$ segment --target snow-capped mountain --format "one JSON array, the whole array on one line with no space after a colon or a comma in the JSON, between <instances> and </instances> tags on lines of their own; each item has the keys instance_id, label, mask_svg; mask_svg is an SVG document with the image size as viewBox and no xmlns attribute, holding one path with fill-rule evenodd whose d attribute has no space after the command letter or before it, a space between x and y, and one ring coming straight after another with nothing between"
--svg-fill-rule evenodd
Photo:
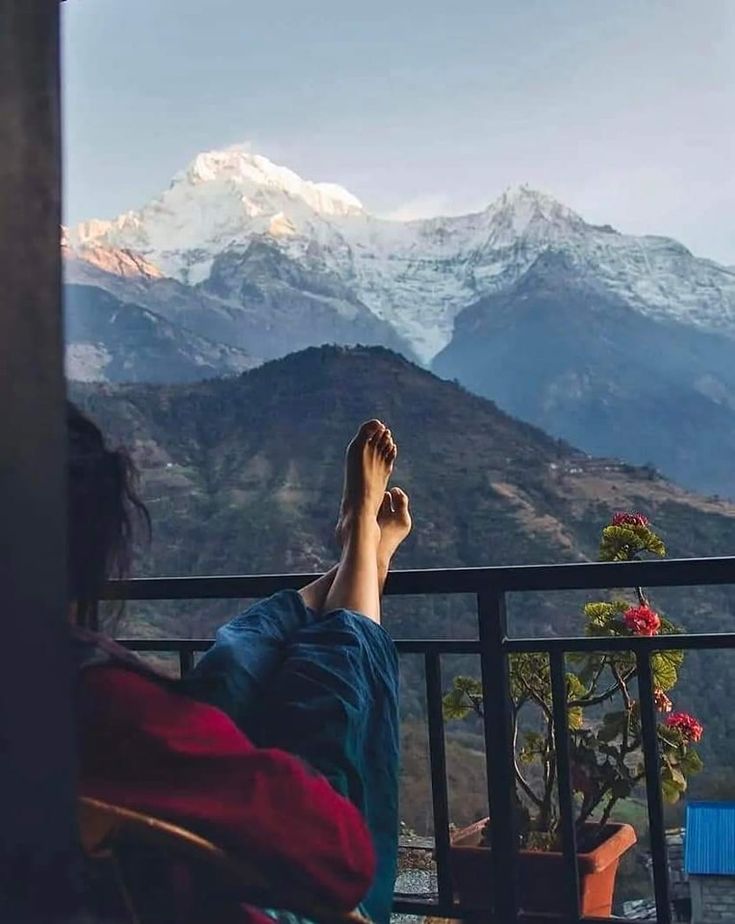
<instances>
[{"instance_id":1,"label":"snow-capped mountain","mask_svg":"<svg viewBox=\"0 0 735 924\"><path fill-rule=\"evenodd\" d=\"M138 211L130 211L111 221L92 220L81 224L68 233L69 245L82 248L97 244L136 252L150 259L166 274L190 284L206 280L216 256L233 248L243 248L255 235L267 235L276 239L298 235L328 242L334 235L333 222L363 213L362 204L339 185L303 180L295 173L241 147L199 154L187 169L174 177L168 189L159 197Z\"/></svg>"},{"instance_id":2,"label":"snow-capped mountain","mask_svg":"<svg viewBox=\"0 0 735 924\"><path fill-rule=\"evenodd\" d=\"M595 281L583 278L568 257L547 250L511 288L480 300L457 315L453 340L435 359L432 370L443 377L459 379L469 390L496 401L504 410L598 456L618 457L640 465L651 464L675 479L704 491L735 494L735 340L673 321L655 319L631 308L623 299Z\"/></svg>"},{"instance_id":3,"label":"snow-capped mountain","mask_svg":"<svg viewBox=\"0 0 735 924\"><path fill-rule=\"evenodd\" d=\"M525 187L509 190L482 212L401 223L373 215L351 194L335 184L311 182L241 147L202 154L155 200L112 221L89 221L65 232L70 372L87 378L182 379L231 374L250 365L323 343L382 345L427 365L585 450L650 463L694 488L735 495L735 274L735 270L695 256L673 239L656 236L636 237L590 223L552 197Z\"/></svg>"},{"instance_id":4,"label":"snow-capped mountain","mask_svg":"<svg viewBox=\"0 0 735 924\"><path fill-rule=\"evenodd\" d=\"M343 314L343 302L362 305L379 322L387 323L426 364L451 340L455 316L472 302L511 287L546 249L567 255L580 274L597 280L643 315L735 334L735 271L695 257L678 242L664 237L624 235L610 227L592 225L548 195L523 187L508 191L484 211L465 216L405 222L391 221L371 215L356 198L338 185L312 182L241 147L200 154L157 200L112 221L88 221L67 232L70 246L78 253L107 248L139 255L164 275L190 286L204 285L228 260L239 261L254 241L264 243L272 253L310 276L343 290L334 311ZM241 305L240 295L231 287L224 300Z\"/></svg>"}]
</instances>

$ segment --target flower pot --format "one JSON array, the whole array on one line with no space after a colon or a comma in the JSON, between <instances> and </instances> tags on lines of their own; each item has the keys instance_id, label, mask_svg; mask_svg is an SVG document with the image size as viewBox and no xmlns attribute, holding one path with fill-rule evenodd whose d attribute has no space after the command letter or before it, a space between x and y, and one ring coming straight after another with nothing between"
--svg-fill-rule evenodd
<instances>
[{"instance_id":1,"label":"flower pot","mask_svg":"<svg viewBox=\"0 0 735 924\"><path fill-rule=\"evenodd\" d=\"M492 868L489 848L480 845L486 818L458 832L452 838L450 852L452 876L457 898L466 914L464 918L476 924L489 920L492 908ZM580 909L583 916L606 917L611 915L614 885L620 858L637 840L635 831L630 825L609 823L594 849L578 854ZM567 880L562 852L519 850L519 899L521 908L529 915L567 914Z\"/></svg>"}]
</instances>

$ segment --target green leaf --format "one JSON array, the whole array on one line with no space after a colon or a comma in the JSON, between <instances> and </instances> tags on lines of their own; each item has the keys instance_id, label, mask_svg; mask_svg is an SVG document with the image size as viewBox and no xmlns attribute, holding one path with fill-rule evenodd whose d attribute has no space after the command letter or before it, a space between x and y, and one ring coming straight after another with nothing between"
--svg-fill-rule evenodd
<instances>
[{"instance_id":1,"label":"green leaf","mask_svg":"<svg viewBox=\"0 0 735 924\"><path fill-rule=\"evenodd\" d=\"M454 678L453 685L454 689L470 696L478 697L482 697L482 685L480 681L475 678L460 675Z\"/></svg>"},{"instance_id":2,"label":"green leaf","mask_svg":"<svg viewBox=\"0 0 735 924\"><path fill-rule=\"evenodd\" d=\"M598 622L602 622L614 614L614 608L612 604L608 602L591 602L584 605L583 612L587 618Z\"/></svg>"},{"instance_id":3,"label":"green leaf","mask_svg":"<svg viewBox=\"0 0 735 924\"><path fill-rule=\"evenodd\" d=\"M626 712L621 711L607 713L603 718L603 725L598 729L597 736L600 741L609 742L616 738L623 731L627 717Z\"/></svg>"},{"instance_id":4,"label":"green leaf","mask_svg":"<svg viewBox=\"0 0 735 924\"><path fill-rule=\"evenodd\" d=\"M698 752L692 748L688 748L686 752L680 760L680 766L686 775L693 774L700 772L703 768L704 764Z\"/></svg>"},{"instance_id":5,"label":"green leaf","mask_svg":"<svg viewBox=\"0 0 735 924\"><path fill-rule=\"evenodd\" d=\"M587 619L587 634L591 636L618 634L619 618L628 608L630 604L622 600L614 600L610 602L592 602L585 605L583 611Z\"/></svg>"},{"instance_id":6,"label":"green leaf","mask_svg":"<svg viewBox=\"0 0 735 924\"><path fill-rule=\"evenodd\" d=\"M443 713L446 720L460 720L466 718L468 714L472 711L472 707L467 703L464 693L455 689L446 694L443 700Z\"/></svg>"},{"instance_id":7,"label":"green leaf","mask_svg":"<svg viewBox=\"0 0 735 924\"><path fill-rule=\"evenodd\" d=\"M678 677L678 669L683 660L683 651L660 651L652 654L651 659L651 666L654 682L656 686L665 692L671 689L676 685Z\"/></svg>"},{"instance_id":8,"label":"green leaf","mask_svg":"<svg viewBox=\"0 0 735 924\"><path fill-rule=\"evenodd\" d=\"M545 744L545 739L541 734L532 730L524 732L524 742L526 747L533 748L539 751Z\"/></svg>"},{"instance_id":9,"label":"green leaf","mask_svg":"<svg viewBox=\"0 0 735 924\"><path fill-rule=\"evenodd\" d=\"M566 688L567 700L580 699L587 691L586 686L575 673L566 673Z\"/></svg>"},{"instance_id":10,"label":"green leaf","mask_svg":"<svg viewBox=\"0 0 735 924\"><path fill-rule=\"evenodd\" d=\"M682 791L686 789L686 777L680 768L676 766L669 766L668 769L671 775L671 778L674 783L679 786Z\"/></svg>"},{"instance_id":11,"label":"green leaf","mask_svg":"<svg viewBox=\"0 0 735 924\"><path fill-rule=\"evenodd\" d=\"M662 796L665 802L669 804L674 804L678 802L682 793L677 786L671 781L661 779L661 786Z\"/></svg>"},{"instance_id":12,"label":"green leaf","mask_svg":"<svg viewBox=\"0 0 735 924\"><path fill-rule=\"evenodd\" d=\"M600 561L625 561L635 559L640 552L647 552L662 558L666 553L664 544L660 537L647 526L638 526L628 525L614 526L610 525L603 528L600 546Z\"/></svg>"},{"instance_id":13,"label":"green leaf","mask_svg":"<svg viewBox=\"0 0 735 924\"><path fill-rule=\"evenodd\" d=\"M679 729L671 728L663 724L658 724L658 735L661 745L666 748L674 751L678 750L683 744L683 737Z\"/></svg>"},{"instance_id":14,"label":"green leaf","mask_svg":"<svg viewBox=\"0 0 735 924\"><path fill-rule=\"evenodd\" d=\"M464 719L469 713L479 711L482 715L482 685L480 681L474 678L460 675L454 678L452 689L443 697L443 708L445 719L454 720Z\"/></svg>"},{"instance_id":15,"label":"green leaf","mask_svg":"<svg viewBox=\"0 0 735 924\"><path fill-rule=\"evenodd\" d=\"M676 803L679 799L681 795L686 789L686 779L679 769L668 766L664 766L661 771L661 786L663 799L671 804Z\"/></svg>"},{"instance_id":16,"label":"green leaf","mask_svg":"<svg viewBox=\"0 0 735 924\"><path fill-rule=\"evenodd\" d=\"M524 733L524 745L519 751L518 757L522 764L531 764L544 754L546 749L546 739L540 734L531 730Z\"/></svg>"}]
</instances>

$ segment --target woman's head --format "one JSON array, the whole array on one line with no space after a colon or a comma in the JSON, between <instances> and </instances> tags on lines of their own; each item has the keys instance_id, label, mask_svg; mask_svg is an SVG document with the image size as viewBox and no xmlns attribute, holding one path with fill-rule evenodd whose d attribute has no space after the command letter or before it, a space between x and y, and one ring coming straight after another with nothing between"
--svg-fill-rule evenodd
<instances>
[{"instance_id":1,"label":"woman's head","mask_svg":"<svg viewBox=\"0 0 735 924\"><path fill-rule=\"evenodd\" d=\"M136 472L130 457L123 449L109 449L99 428L69 401L67 405L69 523L68 576L70 598L77 603L77 620L85 625L106 581L109 577L123 577L128 573L132 558L133 520L139 516L150 529L148 512L136 493Z\"/></svg>"}]
</instances>

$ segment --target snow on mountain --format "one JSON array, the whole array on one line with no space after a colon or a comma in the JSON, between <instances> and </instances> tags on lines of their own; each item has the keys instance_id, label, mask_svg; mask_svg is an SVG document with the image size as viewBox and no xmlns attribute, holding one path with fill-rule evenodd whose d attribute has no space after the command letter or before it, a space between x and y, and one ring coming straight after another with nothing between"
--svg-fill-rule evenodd
<instances>
[{"instance_id":1,"label":"snow on mountain","mask_svg":"<svg viewBox=\"0 0 735 924\"><path fill-rule=\"evenodd\" d=\"M105 248L138 255L165 274L189 285L202 284L230 253L237 262L253 241L264 240L313 278L336 280L381 321L386 322L428 363L451 340L455 316L476 300L511 287L544 251L562 252L580 275L597 281L646 316L735 335L735 270L695 257L683 245L664 237L623 235L609 226L594 226L551 197L523 186L506 192L484 211L464 216L403 222L382 219L368 213L357 199L338 185L305 181L291 171L240 147L200 154L157 200L108 222L89 221L67 232L69 244L77 251Z\"/></svg>"},{"instance_id":2,"label":"snow on mountain","mask_svg":"<svg viewBox=\"0 0 735 924\"><path fill-rule=\"evenodd\" d=\"M314 237L329 236L330 222L362 213L361 202L336 184L307 182L287 168L275 165L263 156L253 154L241 147L198 154L187 170L176 175L165 192L140 210L125 213L113 221L103 222L95 220L83 223L68 232L68 241L74 248L95 243L114 248L136 251L152 261L165 273L191 284L206 279L215 256L230 248L244 247L254 235L267 234L275 238L299 234Z\"/></svg>"}]
</instances>

